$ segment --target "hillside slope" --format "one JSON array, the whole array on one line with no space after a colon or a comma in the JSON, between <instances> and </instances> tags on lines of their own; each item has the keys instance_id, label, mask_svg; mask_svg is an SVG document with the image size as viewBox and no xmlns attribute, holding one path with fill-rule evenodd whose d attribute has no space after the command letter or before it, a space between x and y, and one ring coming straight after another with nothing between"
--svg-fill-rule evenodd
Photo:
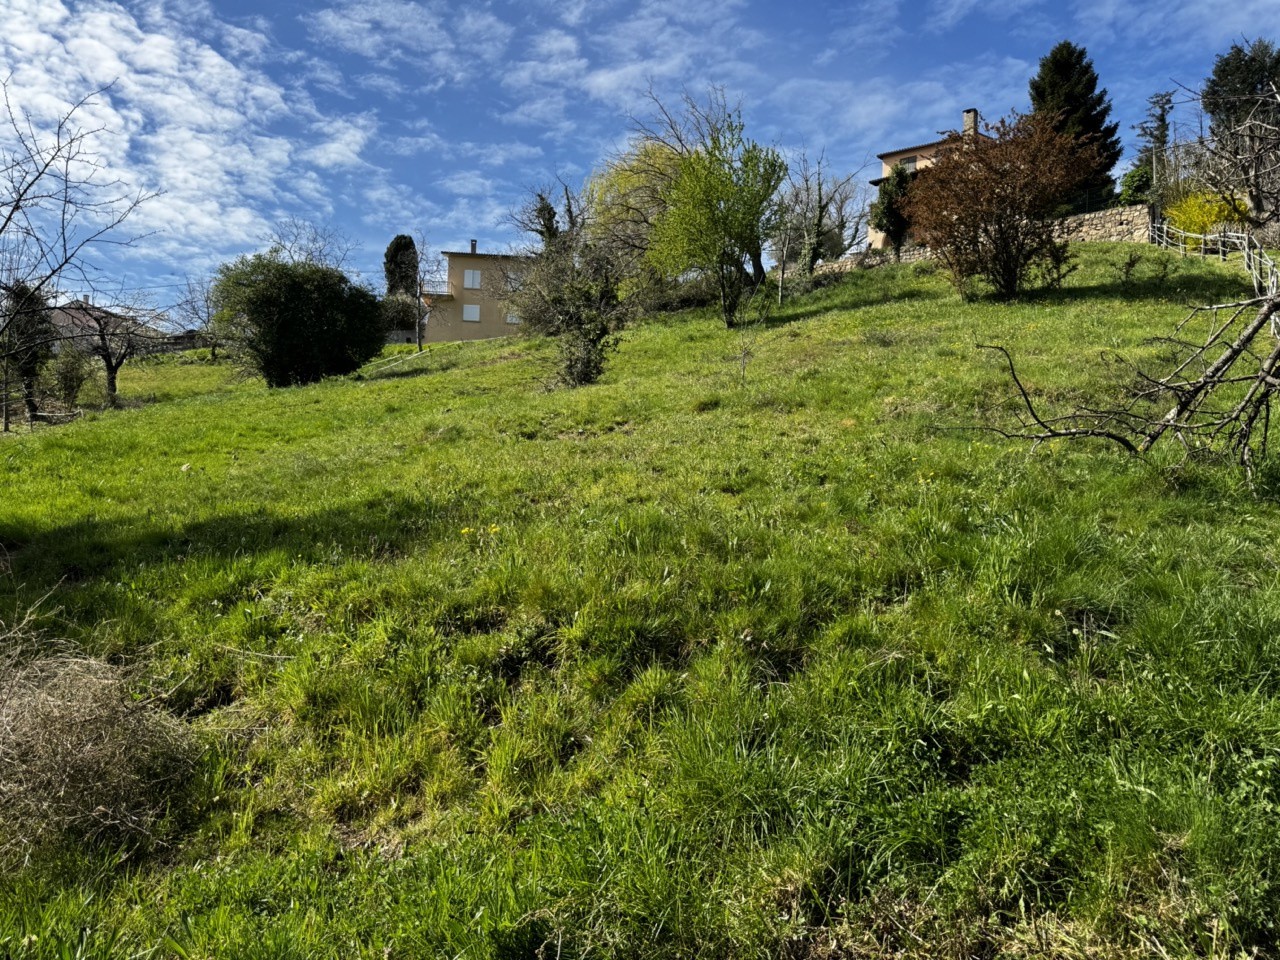
<instances>
[{"instance_id":1,"label":"hillside slope","mask_svg":"<svg viewBox=\"0 0 1280 960\"><path fill-rule=\"evenodd\" d=\"M660 317L629 332L599 386L546 391L547 345L528 340L445 346L379 375L275 392L241 383L190 396L164 385L178 367L138 368L124 389L166 400L0 444L5 610L33 606L40 636L132 668L135 688L195 728L206 746L190 791L147 850L72 843L0 878L0 955L52 957L68 942L86 956L295 957L866 957L1274 955L1280 902L1280 603L1271 476L1252 494L1228 465L1134 460L1096 444L1028 446L969 429L1010 390L1005 370L974 342L1008 345L1040 399L1065 405L1120 388L1101 351L1156 360L1145 338L1168 330L1193 303L1242 297L1244 284L1229 268L1151 251L1127 274L1120 245L1089 247L1065 291L1009 306L960 302L927 266L864 272L779 310L765 329L726 331L707 315Z\"/></svg>"}]
</instances>

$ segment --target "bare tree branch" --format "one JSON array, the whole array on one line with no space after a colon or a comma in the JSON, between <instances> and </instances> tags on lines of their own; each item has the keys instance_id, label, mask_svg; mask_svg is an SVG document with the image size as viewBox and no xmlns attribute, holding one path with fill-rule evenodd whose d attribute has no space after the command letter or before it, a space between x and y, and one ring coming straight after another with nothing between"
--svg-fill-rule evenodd
<instances>
[{"instance_id":1,"label":"bare tree branch","mask_svg":"<svg viewBox=\"0 0 1280 960\"><path fill-rule=\"evenodd\" d=\"M129 246L142 238L137 235L121 235L119 228L144 202L157 194L134 189L110 175L100 157L92 149L93 140L104 131L101 127L84 128L79 122L86 108L109 88L102 88L73 103L49 129L39 128L32 117L13 103L7 78L0 81L4 105L5 146L0 147L0 290L7 292L20 284L51 300L60 285L94 293L103 287L97 265L89 258L93 250L105 246ZM16 318L11 314L0 318L0 331Z\"/></svg>"},{"instance_id":2,"label":"bare tree branch","mask_svg":"<svg viewBox=\"0 0 1280 960\"><path fill-rule=\"evenodd\" d=\"M1118 405L1110 408L1081 406L1064 415L1050 416L1038 409L1016 369L1011 353L1003 346L979 344L980 349L998 351L1003 357L1019 399L1018 427L1011 429L989 424L986 428L1004 436L1035 440L1097 438L1114 442L1133 455L1146 455L1164 436L1173 435L1187 449L1194 443L1225 446L1250 476L1257 460L1266 455L1271 401L1280 388L1280 341L1274 337L1273 324L1280 315L1280 298L1270 297L1241 303L1198 307L1177 327L1181 331L1194 317L1208 313L1212 318L1210 331L1203 343L1171 338L1159 338L1176 350L1171 372L1158 377L1126 363L1137 381ZM1217 320L1220 310L1233 310L1225 324ZM1251 319L1240 325L1237 321L1252 308L1257 308Z\"/></svg>"}]
</instances>

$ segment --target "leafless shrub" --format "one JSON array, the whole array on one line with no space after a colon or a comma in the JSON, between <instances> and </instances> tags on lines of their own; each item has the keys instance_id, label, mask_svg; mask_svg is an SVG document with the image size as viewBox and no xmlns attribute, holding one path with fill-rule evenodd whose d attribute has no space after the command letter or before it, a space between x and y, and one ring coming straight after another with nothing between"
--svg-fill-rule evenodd
<instances>
[{"instance_id":1,"label":"leafless shrub","mask_svg":"<svg viewBox=\"0 0 1280 960\"><path fill-rule=\"evenodd\" d=\"M0 672L0 832L0 863L20 861L42 843L64 838L143 844L155 839L155 829L185 787L196 756L195 740L186 726L151 703L133 698L124 670L101 661L64 652L26 660L12 632L0 638Z\"/></svg>"}]
</instances>

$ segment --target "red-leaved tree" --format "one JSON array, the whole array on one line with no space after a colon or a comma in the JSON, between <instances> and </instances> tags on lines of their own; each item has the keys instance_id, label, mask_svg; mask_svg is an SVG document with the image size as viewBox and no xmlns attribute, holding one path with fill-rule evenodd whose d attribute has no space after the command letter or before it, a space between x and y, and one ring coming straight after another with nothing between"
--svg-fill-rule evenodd
<instances>
[{"instance_id":1,"label":"red-leaved tree","mask_svg":"<svg viewBox=\"0 0 1280 960\"><path fill-rule=\"evenodd\" d=\"M950 272L961 294L971 293L974 279L986 280L1000 298L1013 298L1035 281L1054 287L1067 272L1068 256L1058 217L1065 202L1093 165L1090 161L1093 148L1055 130L1044 116L1015 114L987 127L989 136L954 136L939 152L934 163L921 171L908 193L907 212L916 239L931 249Z\"/></svg>"}]
</instances>

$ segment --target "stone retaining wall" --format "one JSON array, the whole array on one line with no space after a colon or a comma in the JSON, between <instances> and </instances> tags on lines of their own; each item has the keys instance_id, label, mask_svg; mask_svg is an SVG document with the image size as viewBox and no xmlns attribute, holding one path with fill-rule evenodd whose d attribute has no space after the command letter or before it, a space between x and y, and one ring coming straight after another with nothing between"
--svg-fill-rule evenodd
<instances>
[{"instance_id":1,"label":"stone retaining wall","mask_svg":"<svg viewBox=\"0 0 1280 960\"><path fill-rule=\"evenodd\" d=\"M934 255L929 248L921 246L907 246L902 249L900 261L895 260L892 249L862 251L836 261L818 264L815 268L815 274L837 272L846 272L858 269L866 269L899 262L906 264L932 259Z\"/></svg>"},{"instance_id":2,"label":"stone retaining wall","mask_svg":"<svg viewBox=\"0 0 1280 960\"><path fill-rule=\"evenodd\" d=\"M1065 217L1061 222L1063 238L1075 242L1130 242L1151 243L1152 214L1148 205L1134 205ZM895 262L891 249L865 251L835 262L817 265L815 272L846 272L851 270L875 267ZM931 259L934 254L925 246L906 246L901 253L901 263L910 263Z\"/></svg>"},{"instance_id":3,"label":"stone retaining wall","mask_svg":"<svg viewBox=\"0 0 1280 960\"><path fill-rule=\"evenodd\" d=\"M1069 241L1121 241L1145 243L1150 242L1152 221L1151 208L1146 205L1135 205L1070 216L1062 220L1063 236Z\"/></svg>"}]
</instances>

